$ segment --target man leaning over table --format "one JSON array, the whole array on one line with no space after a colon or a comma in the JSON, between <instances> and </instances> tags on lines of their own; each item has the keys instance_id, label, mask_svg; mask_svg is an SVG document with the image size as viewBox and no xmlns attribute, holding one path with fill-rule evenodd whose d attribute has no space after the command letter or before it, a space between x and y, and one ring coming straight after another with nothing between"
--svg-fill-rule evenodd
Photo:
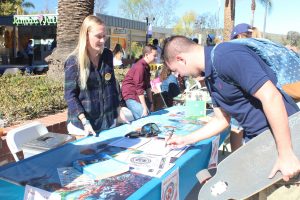
<instances>
[{"instance_id":1,"label":"man leaning over table","mask_svg":"<svg viewBox=\"0 0 300 200\"><path fill-rule=\"evenodd\" d=\"M143 49L143 56L138 62L133 65L127 73L122 83L122 96L125 101L128 108L133 114L134 118L137 119L148 115L149 113L148 107L153 111L152 95L151 91L150 78L151 77L149 64L153 62L157 56L157 52L156 47L150 45L146 45ZM144 95L144 94L145 90L148 98L148 106Z\"/></svg>"},{"instance_id":2,"label":"man leaning over table","mask_svg":"<svg viewBox=\"0 0 300 200\"><path fill-rule=\"evenodd\" d=\"M214 61L212 66L211 55L212 48L208 47L203 47L183 36L174 36L166 40L163 50L163 56L165 64L173 71L177 72L183 76L191 75L197 77L201 72L205 72L205 76L206 84L210 90L214 107L214 118L205 126L193 134L182 136L175 136L168 140L167 144L174 147L180 147L200 141L218 134L228 127L230 122L230 116L234 117L244 129L244 138L246 142L253 138L265 130L271 128L276 142L278 154L278 158L268 178L273 177L277 171L281 171L284 180L287 181L298 174L300 170L300 163L293 150L288 122L288 116L300 111L295 104L289 97L283 96L276 87L276 79L271 71L263 71L263 67L270 69L255 53L243 45L226 42L219 44L214 51ZM239 86L233 85L221 80L220 75L227 77L237 82ZM213 68L214 66L218 74L216 77Z\"/></svg>"}]
</instances>

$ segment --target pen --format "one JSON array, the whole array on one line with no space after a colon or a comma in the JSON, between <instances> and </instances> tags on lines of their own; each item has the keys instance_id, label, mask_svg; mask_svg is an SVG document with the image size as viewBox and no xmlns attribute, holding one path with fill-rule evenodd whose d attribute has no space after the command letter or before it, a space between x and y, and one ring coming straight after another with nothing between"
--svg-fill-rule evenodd
<instances>
[{"instance_id":1,"label":"pen","mask_svg":"<svg viewBox=\"0 0 300 200\"><path fill-rule=\"evenodd\" d=\"M166 140L165 147L167 146L167 141L170 140L173 134L174 134L174 130L172 130L168 137L168 139Z\"/></svg>"}]
</instances>

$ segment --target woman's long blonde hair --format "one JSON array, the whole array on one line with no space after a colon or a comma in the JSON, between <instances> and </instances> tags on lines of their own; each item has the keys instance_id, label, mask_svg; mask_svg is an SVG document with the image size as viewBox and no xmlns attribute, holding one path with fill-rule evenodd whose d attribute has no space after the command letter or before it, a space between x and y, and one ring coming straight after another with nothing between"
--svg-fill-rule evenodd
<instances>
[{"instance_id":1,"label":"woman's long blonde hair","mask_svg":"<svg viewBox=\"0 0 300 200\"><path fill-rule=\"evenodd\" d=\"M95 16L91 15L85 18L81 26L79 36L77 47L75 49L70 55L76 55L79 66L80 75L79 76L80 88L82 89L86 89L87 85L87 80L89 76L90 70L90 60L88 55L87 46L87 39L88 33L92 28L93 26L98 25L105 25L103 20Z\"/></svg>"}]
</instances>

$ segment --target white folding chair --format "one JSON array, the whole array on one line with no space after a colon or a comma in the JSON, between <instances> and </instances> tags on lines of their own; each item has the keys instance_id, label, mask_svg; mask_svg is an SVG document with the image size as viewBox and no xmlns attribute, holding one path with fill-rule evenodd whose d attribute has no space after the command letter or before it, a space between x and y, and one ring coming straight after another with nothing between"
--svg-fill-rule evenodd
<instances>
[{"instance_id":1,"label":"white folding chair","mask_svg":"<svg viewBox=\"0 0 300 200\"><path fill-rule=\"evenodd\" d=\"M5 69L5 70L3 74L4 75L9 75L7 74L13 75L21 72L22 71L18 68L9 68Z\"/></svg>"},{"instance_id":2,"label":"white folding chair","mask_svg":"<svg viewBox=\"0 0 300 200\"><path fill-rule=\"evenodd\" d=\"M15 161L19 161L19 159L16 153L22 151L22 145L49 132L45 126L39 122L32 122L34 123L27 124L23 126L13 129L9 131L6 137L6 141L9 148L15 160Z\"/></svg>"}]
</instances>

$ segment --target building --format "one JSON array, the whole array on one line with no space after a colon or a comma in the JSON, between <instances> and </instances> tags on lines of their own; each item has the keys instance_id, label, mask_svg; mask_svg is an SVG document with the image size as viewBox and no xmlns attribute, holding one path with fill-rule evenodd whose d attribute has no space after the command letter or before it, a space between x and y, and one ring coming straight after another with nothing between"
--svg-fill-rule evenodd
<instances>
[{"instance_id":1,"label":"building","mask_svg":"<svg viewBox=\"0 0 300 200\"><path fill-rule=\"evenodd\" d=\"M44 60L52 51L55 46L57 20L58 18L56 14L40 14L38 15L26 15L0 16L0 64L16 63L20 62L20 55L26 55L26 47L29 39L33 39L34 49L34 62L39 64L45 62ZM103 19L107 27L107 34L108 38L106 44L108 48L113 49L117 43L121 44L128 58L134 53L134 49L132 49L132 44L134 43L141 47L145 45L146 41L146 33L147 27L146 22L137 21L116 17L100 14L95 14L99 17ZM160 29L153 27L153 37L161 40L171 34L171 30L165 29Z\"/></svg>"},{"instance_id":2,"label":"building","mask_svg":"<svg viewBox=\"0 0 300 200\"><path fill-rule=\"evenodd\" d=\"M0 46L1 64L19 63L18 62L22 63L22 61L17 59L22 56L26 57L26 52L25 52L29 39L33 39L34 49L34 63L44 63L44 58L50 54L56 37L56 32L57 16L54 14L41 14L39 15L19 15L0 17L1 21L0 26Z\"/></svg>"}]
</instances>

